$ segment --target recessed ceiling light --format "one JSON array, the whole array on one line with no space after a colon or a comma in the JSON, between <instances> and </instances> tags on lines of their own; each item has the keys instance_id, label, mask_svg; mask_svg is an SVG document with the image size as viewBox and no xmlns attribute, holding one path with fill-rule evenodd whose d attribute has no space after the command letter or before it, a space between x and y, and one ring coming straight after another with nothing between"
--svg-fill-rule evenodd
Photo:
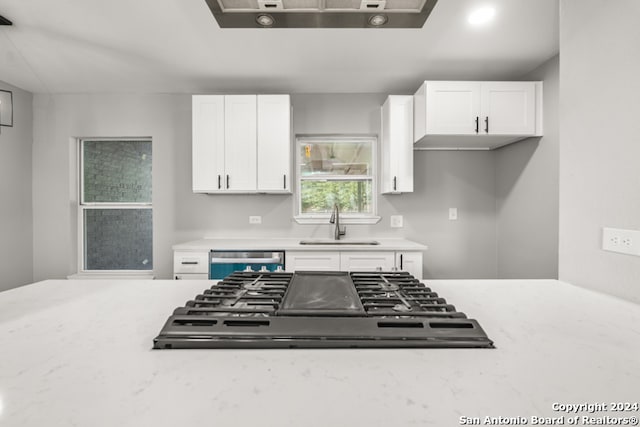
<instances>
[{"instance_id":1,"label":"recessed ceiling light","mask_svg":"<svg viewBox=\"0 0 640 427\"><path fill-rule=\"evenodd\" d=\"M375 27L378 27L383 25L387 23L388 19L389 18L385 15L373 15L369 20L369 24Z\"/></svg>"},{"instance_id":2,"label":"recessed ceiling light","mask_svg":"<svg viewBox=\"0 0 640 427\"><path fill-rule=\"evenodd\" d=\"M476 26L484 25L491 21L494 17L496 13L494 6L485 6L472 11L468 16L468 20L469 24Z\"/></svg>"},{"instance_id":3,"label":"recessed ceiling light","mask_svg":"<svg viewBox=\"0 0 640 427\"><path fill-rule=\"evenodd\" d=\"M271 15L265 14L261 14L256 17L256 21L260 26L265 27L269 27L273 25L275 21L273 17Z\"/></svg>"}]
</instances>

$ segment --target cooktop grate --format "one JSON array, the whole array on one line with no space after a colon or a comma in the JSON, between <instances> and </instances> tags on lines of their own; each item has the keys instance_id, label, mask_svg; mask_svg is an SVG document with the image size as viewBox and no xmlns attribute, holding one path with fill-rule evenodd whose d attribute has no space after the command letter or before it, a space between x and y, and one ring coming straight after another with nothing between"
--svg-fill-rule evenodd
<instances>
[{"instance_id":1,"label":"cooktop grate","mask_svg":"<svg viewBox=\"0 0 640 427\"><path fill-rule=\"evenodd\" d=\"M301 272L291 273L235 272L174 311L154 341L154 349L181 348L309 348L332 347L336 348L379 347L493 347L493 343L484 332L476 320L470 319L429 288L406 272L353 273L339 272Z\"/></svg>"}]
</instances>

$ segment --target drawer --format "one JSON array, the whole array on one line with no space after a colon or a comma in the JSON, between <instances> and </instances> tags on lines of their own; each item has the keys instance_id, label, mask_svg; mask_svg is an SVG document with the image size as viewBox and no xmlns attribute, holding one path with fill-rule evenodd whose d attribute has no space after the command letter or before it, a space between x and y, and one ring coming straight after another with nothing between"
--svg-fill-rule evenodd
<instances>
[{"instance_id":1,"label":"drawer","mask_svg":"<svg viewBox=\"0 0 640 427\"><path fill-rule=\"evenodd\" d=\"M377 271L392 271L395 266L395 252L384 252L370 251L364 252L346 251L340 253L340 269L343 271L370 272Z\"/></svg>"},{"instance_id":2,"label":"drawer","mask_svg":"<svg viewBox=\"0 0 640 427\"><path fill-rule=\"evenodd\" d=\"M183 274L174 274L174 279L177 280L208 280L208 274L204 273L185 273Z\"/></svg>"},{"instance_id":3,"label":"drawer","mask_svg":"<svg viewBox=\"0 0 640 427\"><path fill-rule=\"evenodd\" d=\"M174 265L173 270L174 274L187 273L201 273L208 274L209 270L209 252L178 252L174 252Z\"/></svg>"},{"instance_id":4,"label":"drawer","mask_svg":"<svg viewBox=\"0 0 640 427\"><path fill-rule=\"evenodd\" d=\"M290 272L299 271L336 271L340 269L340 258L338 252L296 252L286 251L286 271Z\"/></svg>"}]
</instances>

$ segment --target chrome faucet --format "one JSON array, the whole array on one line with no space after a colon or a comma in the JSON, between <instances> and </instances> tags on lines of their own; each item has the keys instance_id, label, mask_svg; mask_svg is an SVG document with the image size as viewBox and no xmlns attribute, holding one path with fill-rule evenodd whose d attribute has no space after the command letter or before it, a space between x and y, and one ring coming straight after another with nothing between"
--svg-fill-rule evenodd
<instances>
[{"instance_id":1,"label":"chrome faucet","mask_svg":"<svg viewBox=\"0 0 640 427\"><path fill-rule=\"evenodd\" d=\"M344 236L346 233L346 227L343 227L342 230L340 229L339 218L339 208L337 203L335 204L334 205L334 209L330 218L329 223L332 224L336 223L335 224L334 239L336 240L340 240L340 236Z\"/></svg>"}]
</instances>

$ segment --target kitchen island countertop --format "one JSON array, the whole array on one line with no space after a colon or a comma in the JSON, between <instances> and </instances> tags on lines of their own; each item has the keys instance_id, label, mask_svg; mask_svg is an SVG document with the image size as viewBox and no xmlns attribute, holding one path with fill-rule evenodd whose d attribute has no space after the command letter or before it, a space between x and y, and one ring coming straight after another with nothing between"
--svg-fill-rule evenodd
<instances>
[{"instance_id":1,"label":"kitchen island countertop","mask_svg":"<svg viewBox=\"0 0 640 427\"><path fill-rule=\"evenodd\" d=\"M427 285L480 324L495 343L496 349L152 350L152 341L174 309L211 285L209 281L49 280L0 293L0 426L175 426L179 425L254 426L455 426L486 417L524 417L531 426L533 417L561 417L580 416L637 417L640 413L611 411L566 413L552 409L554 404L627 402L640 401L640 305L553 280L425 280Z\"/></svg>"}]
</instances>

